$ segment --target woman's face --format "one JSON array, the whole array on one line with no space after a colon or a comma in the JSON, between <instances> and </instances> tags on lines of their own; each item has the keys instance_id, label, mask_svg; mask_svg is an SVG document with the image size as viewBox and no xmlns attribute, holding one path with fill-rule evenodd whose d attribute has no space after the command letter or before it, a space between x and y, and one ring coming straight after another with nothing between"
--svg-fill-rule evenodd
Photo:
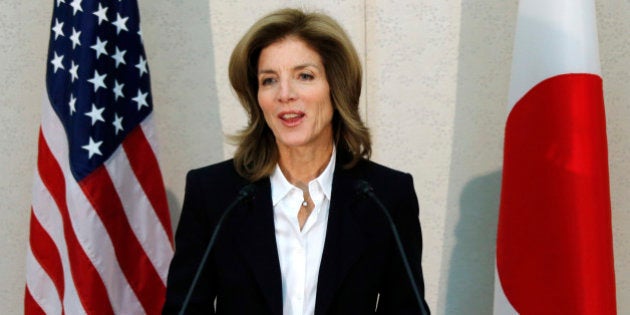
<instances>
[{"instance_id":1,"label":"woman's face","mask_svg":"<svg viewBox=\"0 0 630 315\"><path fill-rule=\"evenodd\" d=\"M332 127L333 108L330 97L330 91L323 63L319 54L308 46L305 42L296 37L287 37L264 48L261 52L258 64L258 101L264 114L265 120L275 136L277 144L280 150L301 147L325 147L330 145L333 136Z\"/></svg>"}]
</instances>

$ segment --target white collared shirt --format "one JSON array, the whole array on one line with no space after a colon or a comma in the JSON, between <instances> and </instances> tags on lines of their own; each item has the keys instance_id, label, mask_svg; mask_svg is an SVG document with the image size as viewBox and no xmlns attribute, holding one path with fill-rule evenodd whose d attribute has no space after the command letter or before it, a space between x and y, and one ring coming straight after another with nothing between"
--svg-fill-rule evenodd
<instances>
[{"instance_id":1,"label":"white collared shirt","mask_svg":"<svg viewBox=\"0 0 630 315\"><path fill-rule=\"evenodd\" d=\"M335 165L335 154L334 150L327 166L320 176L308 183L309 194L314 204L314 208L300 231L298 219L298 212L303 201L303 191L289 182L277 165L270 178L274 216L275 231L282 281L283 315L291 315L314 314L319 269L326 235L334 169Z\"/></svg>"}]
</instances>

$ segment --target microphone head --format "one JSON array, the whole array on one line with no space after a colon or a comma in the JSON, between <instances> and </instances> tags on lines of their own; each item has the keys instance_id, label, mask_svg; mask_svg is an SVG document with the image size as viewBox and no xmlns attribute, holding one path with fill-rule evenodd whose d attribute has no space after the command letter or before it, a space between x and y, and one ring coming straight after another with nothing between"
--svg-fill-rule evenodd
<instances>
[{"instance_id":1,"label":"microphone head","mask_svg":"<svg viewBox=\"0 0 630 315\"><path fill-rule=\"evenodd\" d=\"M363 180L358 180L355 184L355 190L358 195L363 195L368 194L373 192L373 188L372 187L367 181Z\"/></svg>"},{"instance_id":2,"label":"microphone head","mask_svg":"<svg viewBox=\"0 0 630 315\"><path fill-rule=\"evenodd\" d=\"M252 197L255 193L256 188L255 188L254 184L249 184L241 188L241 189L238 194L240 198L245 198Z\"/></svg>"}]
</instances>

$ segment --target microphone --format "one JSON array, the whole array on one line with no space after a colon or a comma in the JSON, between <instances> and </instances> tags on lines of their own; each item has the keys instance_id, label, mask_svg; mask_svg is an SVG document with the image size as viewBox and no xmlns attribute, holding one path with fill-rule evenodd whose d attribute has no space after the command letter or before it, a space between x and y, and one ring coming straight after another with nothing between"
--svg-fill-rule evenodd
<instances>
[{"instance_id":1,"label":"microphone","mask_svg":"<svg viewBox=\"0 0 630 315\"><path fill-rule=\"evenodd\" d=\"M416 300L420 309L422 315L427 315L424 305L420 296L419 290L413 276L407 256L405 252L397 229L389 211L387 208L376 195L371 185L366 180L358 180L355 186L356 195L366 195L372 199L378 206L384 214L390 226L399 252Z\"/></svg>"},{"instance_id":2,"label":"microphone","mask_svg":"<svg viewBox=\"0 0 630 315\"><path fill-rule=\"evenodd\" d=\"M216 240L216 238L221 228L222 223L228 215L235 207L246 199L251 198L255 192L254 184L248 184L239 191L237 196L231 204L226 209L218 221L215 227L196 272L185 299L180 310L179 315L184 315L195 287L200 277L202 271L205 265L210 252Z\"/></svg>"}]
</instances>

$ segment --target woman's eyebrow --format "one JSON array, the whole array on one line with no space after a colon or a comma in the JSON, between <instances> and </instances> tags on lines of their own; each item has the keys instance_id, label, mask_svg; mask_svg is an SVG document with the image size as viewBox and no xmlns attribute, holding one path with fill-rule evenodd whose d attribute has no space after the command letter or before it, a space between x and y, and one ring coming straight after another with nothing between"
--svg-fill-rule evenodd
<instances>
[{"instance_id":1,"label":"woman's eyebrow","mask_svg":"<svg viewBox=\"0 0 630 315\"><path fill-rule=\"evenodd\" d=\"M321 67L314 63L305 63L303 64L297 65L293 67L293 70L301 70L309 67L313 67L318 69L322 68ZM271 69L262 69L258 71L258 75L265 74L276 74L276 71L275 71Z\"/></svg>"}]
</instances>

